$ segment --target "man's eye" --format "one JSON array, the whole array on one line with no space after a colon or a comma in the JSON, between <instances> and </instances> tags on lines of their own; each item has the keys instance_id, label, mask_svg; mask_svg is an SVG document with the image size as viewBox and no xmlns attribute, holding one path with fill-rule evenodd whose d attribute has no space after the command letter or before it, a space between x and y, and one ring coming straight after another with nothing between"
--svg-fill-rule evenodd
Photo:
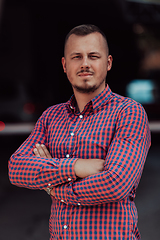
<instances>
[{"instance_id":1,"label":"man's eye","mask_svg":"<svg viewBox=\"0 0 160 240\"><path fill-rule=\"evenodd\" d=\"M90 57L94 59L98 59L100 57L96 55L91 55Z\"/></svg>"},{"instance_id":2,"label":"man's eye","mask_svg":"<svg viewBox=\"0 0 160 240\"><path fill-rule=\"evenodd\" d=\"M74 56L73 59L79 59L81 57L79 56Z\"/></svg>"}]
</instances>

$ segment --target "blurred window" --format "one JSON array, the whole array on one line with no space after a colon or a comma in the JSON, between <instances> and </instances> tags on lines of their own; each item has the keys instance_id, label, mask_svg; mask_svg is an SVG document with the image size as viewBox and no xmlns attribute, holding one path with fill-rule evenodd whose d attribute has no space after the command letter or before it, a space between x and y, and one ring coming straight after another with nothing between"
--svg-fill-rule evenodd
<instances>
[{"instance_id":1,"label":"blurred window","mask_svg":"<svg viewBox=\"0 0 160 240\"><path fill-rule=\"evenodd\" d=\"M135 100L136 101L140 102L142 104L152 104L156 102L157 100L156 95L155 93L157 89L156 85L153 80L147 79L133 79L128 85L127 83L126 90L126 96L131 98Z\"/></svg>"}]
</instances>

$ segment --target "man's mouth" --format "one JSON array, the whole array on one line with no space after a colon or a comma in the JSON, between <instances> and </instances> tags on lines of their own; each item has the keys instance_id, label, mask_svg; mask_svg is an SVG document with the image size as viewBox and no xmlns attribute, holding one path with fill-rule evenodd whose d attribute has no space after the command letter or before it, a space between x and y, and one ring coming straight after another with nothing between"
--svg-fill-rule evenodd
<instances>
[{"instance_id":1,"label":"man's mouth","mask_svg":"<svg viewBox=\"0 0 160 240\"><path fill-rule=\"evenodd\" d=\"M79 74L77 75L79 76L83 76L81 77L86 76L90 76L94 74L88 73L81 73Z\"/></svg>"},{"instance_id":2,"label":"man's mouth","mask_svg":"<svg viewBox=\"0 0 160 240\"><path fill-rule=\"evenodd\" d=\"M78 76L84 77L88 76L92 76L93 74L93 72L87 71L80 71L82 72L78 72Z\"/></svg>"}]
</instances>

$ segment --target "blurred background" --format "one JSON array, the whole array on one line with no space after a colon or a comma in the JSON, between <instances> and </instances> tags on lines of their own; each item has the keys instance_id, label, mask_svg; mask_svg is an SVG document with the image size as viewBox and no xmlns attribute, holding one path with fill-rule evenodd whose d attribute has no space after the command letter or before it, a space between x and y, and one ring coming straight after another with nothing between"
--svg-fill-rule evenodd
<instances>
[{"instance_id":1,"label":"blurred background","mask_svg":"<svg viewBox=\"0 0 160 240\"><path fill-rule=\"evenodd\" d=\"M69 30L79 24L90 23L99 26L107 36L110 50L114 60L112 70L108 73L107 82L112 90L118 94L130 97L141 103L144 107L148 115L152 137L152 146L149 152L141 181L137 192L136 203L139 214L139 227L143 240L160 240L160 234L160 110L160 0L85 0L77 1L69 0L65 1L41 0L0 0L0 147L0 240L49 240L48 223L51 202L49 197L45 192L20 188L11 185L8 179L8 171L7 166L9 157L29 135L37 119L47 107L68 100L72 94L72 89L62 69L61 60L63 49L64 39Z\"/></svg>"}]
</instances>

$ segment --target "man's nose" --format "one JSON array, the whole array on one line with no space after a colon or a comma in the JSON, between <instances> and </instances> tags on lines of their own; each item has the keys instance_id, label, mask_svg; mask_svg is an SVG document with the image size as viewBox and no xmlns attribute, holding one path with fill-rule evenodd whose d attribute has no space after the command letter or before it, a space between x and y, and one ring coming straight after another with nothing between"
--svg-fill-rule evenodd
<instances>
[{"instance_id":1,"label":"man's nose","mask_svg":"<svg viewBox=\"0 0 160 240\"><path fill-rule=\"evenodd\" d=\"M90 68L90 63L88 58L86 57L85 56L82 60L81 67L83 69L88 68L86 69Z\"/></svg>"}]
</instances>

